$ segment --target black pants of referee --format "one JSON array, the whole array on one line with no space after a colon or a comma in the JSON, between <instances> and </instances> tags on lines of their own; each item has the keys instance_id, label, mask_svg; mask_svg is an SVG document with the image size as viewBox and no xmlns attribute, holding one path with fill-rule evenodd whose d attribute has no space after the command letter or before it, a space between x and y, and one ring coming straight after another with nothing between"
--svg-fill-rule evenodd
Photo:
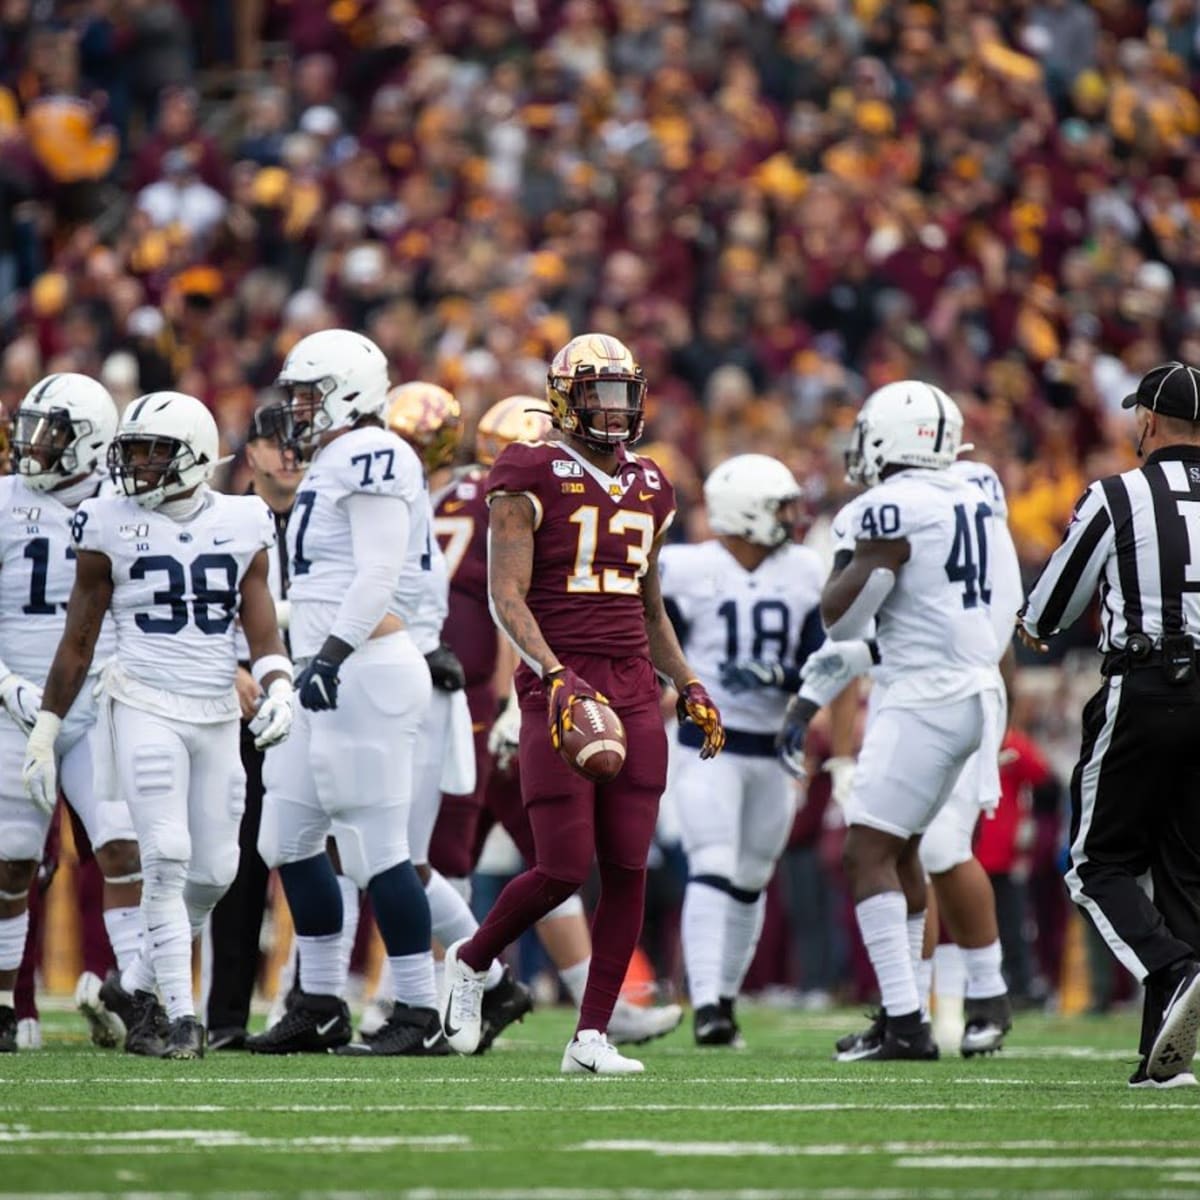
<instances>
[{"instance_id":1,"label":"black pants of referee","mask_svg":"<svg viewBox=\"0 0 1200 1200\"><path fill-rule=\"evenodd\" d=\"M209 1032L246 1028L258 970L259 940L266 901L269 870L257 852L257 841L261 820L264 788L262 780L263 752L254 747L254 740L243 723L241 734L241 757L246 775L246 808L239 832L240 862L234 882L213 910L211 918L211 976L207 1010Z\"/></svg>"},{"instance_id":2,"label":"black pants of referee","mask_svg":"<svg viewBox=\"0 0 1200 1200\"><path fill-rule=\"evenodd\" d=\"M1084 708L1082 753L1071 782L1071 850L1067 881L1073 900L1086 912L1118 960L1146 985L1140 1051L1148 1053L1173 986L1173 969L1200 955L1200 678L1179 686L1167 682L1158 666L1110 676Z\"/></svg>"}]
</instances>

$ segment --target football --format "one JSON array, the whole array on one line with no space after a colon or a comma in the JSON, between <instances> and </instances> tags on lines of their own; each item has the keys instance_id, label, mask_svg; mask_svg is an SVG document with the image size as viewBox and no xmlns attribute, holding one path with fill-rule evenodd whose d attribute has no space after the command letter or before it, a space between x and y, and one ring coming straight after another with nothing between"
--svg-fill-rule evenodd
<instances>
[{"instance_id":1,"label":"football","mask_svg":"<svg viewBox=\"0 0 1200 1200\"><path fill-rule=\"evenodd\" d=\"M614 779L622 769L626 754L626 735L622 721L613 708L605 702L590 697L576 700L570 711L571 728L564 733L560 753L570 767L585 778L597 782L604 782Z\"/></svg>"}]
</instances>

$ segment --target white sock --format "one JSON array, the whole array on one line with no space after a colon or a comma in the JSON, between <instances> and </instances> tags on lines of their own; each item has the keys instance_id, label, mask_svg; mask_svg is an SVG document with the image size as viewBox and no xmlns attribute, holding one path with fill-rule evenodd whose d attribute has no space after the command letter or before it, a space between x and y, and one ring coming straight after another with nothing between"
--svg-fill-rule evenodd
<instances>
[{"instance_id":1,"label":"white sock","mask_svg":"<svg viewBox=\"0 0 1200 1200\"><path fill-rule=\"evenodd\" d=\"M121 969L120 981L122 989L131 995L137 991L154 992L156 984L152 963L150 963L143 936L142 948L130 963Z\"/></svg>"},{"instance_id":2,"label":"white sock","mask_svg":"<svg viewBox=\"0 0 1200 1200\"><path fill-rule=\"evenodd\" d=\"M906 925L908 939L923 1019L927 1020L929 1016L929 1004L932 985L932 959L923 959L923 950L926 921L926 910L914 914L909 914Z\"/></svg>"},{"instance_id":3,"label":"white sock","mask_svg":"<svg viewBox=\"0 0 1200 1200\"><path fill-rule=\"evenodd\" d=\"M590 965L590 956L569 967L559 969L559 975L562 982L572 999L573 1004L577 1009L581 1006L584 993L586 989L587 978Z\"/></svg>"},{"instance_id":4,"label":"white sock","mask_svg":"<svg viewBox=\"0 0 1200 1200\"><path fill-rule=\"evenodd\" d=\"M472 895L472 880L468 877L443 877L446 881L463 899L469 906Z\"/></svg>"},{"instance_id":5,"label":"white sock","mask_svg":"<svg viewBox=\"0 0 1200 1200\"><path fill-rule=\"evenodd\" d=\"M15 917L0 919L0 971L18 971L21 963L28 934L29 922L29 914L27 909Z\"/></svg>"},{"instance_id":6,"label":"white sock","mask_svg":"<svg viewBox=\"0 0 1200 1200\"><path fill-rule=\"evenodd\" d=\"M1007 988L1001 971L1002 953L1000 942L998 940L985 947L972 949L963 948L962 955L966 976L966 998L977 999L989 998L1007 994Z\"/></svg>"},{"instance_id":7,"label":"white sock","mask_svg":"<svg viewBox=\"0 0 1200 1200\"><path fill-rule=\"evenodd\" d=\"M463 897L437 871L432 871L425 888L430 910L432 936L444 946L448 946L459 940L471 937L480 926Z\"/></svg>"},{"instance_id":8,"label":"white sock","mask_svg":"<svg viewBox=\"0 0 1200 1200\"><path fill-rule=\"evenodd\" d=\"M415 954L400 956L388 956L394 984L396 1001L410 1006L437 1009L438 1000L433 967L432 951L423 951Z\"/></svg>"},{"instance_id":9,"label":"white sock","mask_svg":"<svg viewBox=\"0 0 1200 1200\"><path fill-rule=\"evenodd\" d=\"M877 894L858 903L855 908L859 928L879 985L883 1007L889 1016L897 1017L919 1011L920 1004L906 924L907 905L903 893L896 891Z\"/></svg>"},{"instance_id":10,"label":"white sock","mask_svg":"<svg viewBox=\"0 0 1200 1200\"><path fill-rule=\"evenodd\" d=\"M0 989L0 1008L5 1007L11 1009L15 1008L15 995L13 989Z\"/></svg>"},{"instance_id":11,"label":"white sock","mask_svg":"<svg viewBox=\"0 0 1200 1200\"><path fill-rule=\"evenodd\" d=\"M939 1010L945 1005L957 1004L960 1010L965 990L966 975L962 952L958 946L952 943L943 943L935 948L933 959L934 967L934 986Z\"/></svg>"},{"instance_id":12,"label":"white sock","mask_svg":"<svg viewBox=\"0 0 1200 1200\"><path fill-rule=\"evenodd\" d=\"M485 977L484 990L489 991L495 988L500 982L503 976L503 965L494 958L489 966Z\"/></svg>"},{"instance_id":13,"label":"white sock","mask_svg":"<svg viewBox=\"0 0 1200 1200\"><path fill-rule=\"evenodd\" d=\"M723 945L719 979L719 996L734 999L740 994L742 984L753 960L765 917L765 896L761 892L751 903L745 903L727 895Z\"/></svg>"},{"instance_id":14,"label":"white sock","mask_svg":"<svg viewBox=\"0 0 1200 1200\"><path fill-rule=\"evenodd\" d=\"M732 902L725 892L698 882L689 882L685 890L681 926L683 949L690 998L694 1007L717 1005L721 993L721 977L728 908Z\"/></svg>"},{"instance_id":15,"label":"white sock","mask_svg":"<svg viewBox=\"0 0 1200 1200\"><path fill-rule=\"evenodd\" d=\"M110 944L119 970L124 971L139 954L142 946L144 929L139 907L106 908L103 913L103 918Z\"/></svg>"},{"instance_id":16,"label":"white sock","mask_svg":"<svg viewBox=\"0 0 1200 1200\"><path fill-rule=\"evenodd\" d=\"M343 989L348 976L355 943L357 938L360 910L360 894L356 884L346 876L338 876L338 884L342 899L343 913L343 921L339 944L339 977L343 982Z\"/></svg>"},{"instance_id":17,"label":"white sock","mask_svg":"<svg viewBox=\"0 0 1200 1200\"><path fill-rule=\"evenodd\" d=\"M299 961L300 990L306 994L344 996L346 977L342 964L343 930L337 933L317 936L295 935Z\"/></svg>"},{"instance_id":18,"label":"white sock","mask_svg":"<svg viewBox=\"0 0 1200 1200\"><path fill-rule=\"evenodd\" d=\"M186 881L186 864L176 860L162 860L145 866L141 909L145 926L145 951L170 1021L195 1014L191 965L192 929L184 896Z\"/></svg>"}]
</instances>

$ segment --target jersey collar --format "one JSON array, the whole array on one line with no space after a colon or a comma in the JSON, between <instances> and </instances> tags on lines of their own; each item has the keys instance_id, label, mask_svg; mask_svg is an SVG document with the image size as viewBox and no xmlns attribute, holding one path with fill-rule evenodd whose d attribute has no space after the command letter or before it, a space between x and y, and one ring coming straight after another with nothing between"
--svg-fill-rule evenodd
<instances>
[{"instance_id":1,"label":"jersey collar","mask_svg":"<svg viewBox=\"0 0 1200 1200\"><path fill-rule=\"evenodd\" d=\"M558 449L567 454L600 486L614 503L618 504L632 486L635 476L631 475L624 480L619 476L626 466L638 467L637 462L628 453L624 446L618 447L618 476L610 475L594 465L591 461L576 451L565 442L556 443Z\"/></svg>"},{"instance_id":2,"label":"jersey collar","mask_svg":"<svg viewBox=\"0 0 1200 1200\"><path fill-rule=\"evenodd\" d=\"M1200 445L1178 444L1157 449L1147 457L1146 463L1151 464L1163 461L1200 461Z\"/></svg>"}]
</instances>

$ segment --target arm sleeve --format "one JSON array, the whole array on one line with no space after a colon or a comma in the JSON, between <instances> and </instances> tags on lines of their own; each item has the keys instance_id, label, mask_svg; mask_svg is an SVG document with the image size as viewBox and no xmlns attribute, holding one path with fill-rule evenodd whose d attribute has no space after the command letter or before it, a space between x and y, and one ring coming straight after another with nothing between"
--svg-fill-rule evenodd
<instances>
[{"instance_id":1,"label":"arm sleeve","mask_svg":"<svg viewBox=\"0 0 1200 1200\"><path fill-rule=\"evenodd\" d=\"M349 518L354 558L357 576L354 587L343 598L330 633L356 649L364 643L388 611L404 562L409 536L410 508L400 497L372 495L359 492L346 497L342 500Z\"/></svg>"},{"instance_id":2,"label":"arm sleeve","mask_svg":"<svg viewBox=\"0 0 1200 1200\"><path fill-rule=\"evenodd\" d=\"M1081 615L1096 589L1105 561L1114 541L1112 517L1105 501L1101 484L1092 485L1079 501L1062 542L1045 567L1030 594L1021 615L1024 628L1034 638L1044 638L1070 625Z\"/></svg>"},{"instance_id":3,"label":"arm sleeve","mask_svg":"<svg viewBox=\"0 0 1200 1200\"><path fill-rule=\"evenodd\" d=\"M1018 611L1022 603L1023 591L1017 552L1006 522L997 519L992 524L995 532L992 549L992 586L990 611L997 640L998 651L1002 653L1011 641Z\"/></svg>"}]
</instances>

